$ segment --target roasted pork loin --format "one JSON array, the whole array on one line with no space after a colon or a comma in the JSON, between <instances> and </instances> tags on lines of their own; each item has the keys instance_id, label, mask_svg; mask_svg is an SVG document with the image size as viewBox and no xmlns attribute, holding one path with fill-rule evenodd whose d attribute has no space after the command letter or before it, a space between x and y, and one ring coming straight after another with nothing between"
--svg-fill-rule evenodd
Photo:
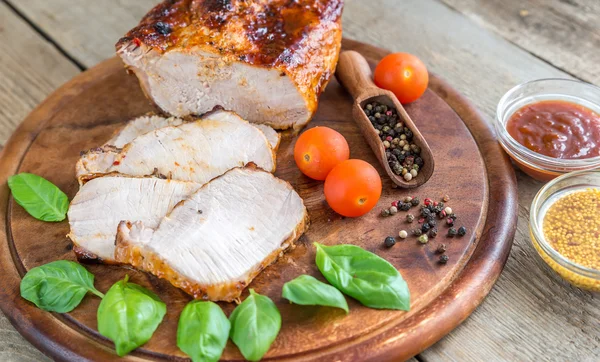
<instances>
[{"instance_id":1,"label":"roasted pork loin","mask_svg":"<svg viewBox=\"0 0 600 362\"><path fill-rule=\"evenodd\" d=\"M69 237L75 245L74 250L79 259L93 259L99 262L114 262L115 238L119 222L123 220L143 220L148 227L157 227L159 223L175 205L199 189L201 185L191 182L185 182L152 178L136 178L121 176L105 176L93 179L83 185L71 202L68 213L70 228Z\"/></svg>"},{"instance_id":2,"label":"roasted pork loin","mask_svg":"<svg viewBox=\"0 0 600 362\"><path fill-rule=\"evenodd\" d=\"M310 120L317 108L318 97L334 73L341 45L341 17L343 0L168 0L159 4L142 19L139 25L128 32L116 45L117 52L128 68L136 74L145 93L165 112L177 116L205 113L217 105L232 110L251 122L267 124L276 129L300 128Z\"/></svg>"},{"instance_id":3,"label":"roasted pork loin","mask_svg":"<svg viewBox=\"0 0 600 362\"><path fill-rule=\"evenodd\" d=\"M251 166L243 168L235 168L206 184L188 198L179 204L157 226L143 221L121 222L118 228L115 254L117 261L130 264L167 280L196 298L217 301L230 301L238 299L241 292L261 270L276 260L281 252L291 247L308 227L308 215L302 200L290 185L269 173Z\"/></svg>"},{"instance_id":4,"label":"roasted pork loin","mask_svg":"<svg viewBox=\"0 0 600 362\"><path fill-rule=\"evenodd\" d=\"M160 175L173 180L197 182L203 184L232 168L243 166L251 162L270 172L275 171L275 153L263 132L253 125L243 120L234 113L225 111L215 111L200 120L179 125L160 128L137 137L122 148L107 146L91 150L82 156L76 166L77 176L81 183L99 175L115 173L134 176Z\"/></svg>"}]
</instances>

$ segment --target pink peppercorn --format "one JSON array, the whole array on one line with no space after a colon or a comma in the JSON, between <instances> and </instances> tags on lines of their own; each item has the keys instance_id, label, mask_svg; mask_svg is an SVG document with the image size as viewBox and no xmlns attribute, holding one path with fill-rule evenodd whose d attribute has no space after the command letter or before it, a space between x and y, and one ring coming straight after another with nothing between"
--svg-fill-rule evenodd
<instances>
[{"instance_id":1,"label":"pink peppercorn","mask_svg":"<svg viewBox=\"0 0 600 362\"><path fill-rule=\"evenodd\" d=\"M387 141L391 142L393 139L393 137L391 136L387 136L386 139Z\"/></svg>"},{"instance_id":2,"label":"pink peppercorn","mask_svg":"<svg viewBox=\"0 0 600 362\"><path fill-rule=\"evenodd\" d=\"M393 201L391 204L391 206L397 207L398 205L398 201Z\"/></svg>"},{"instance_id":3,"label":"pink peppercorn","mask_svg":"<svg viewBox=\"0 0 600 362\"><path fill-rule=\"evenodd\" d=\"M392 112L388 110L386 113L387 116L391 116L392 114Z\"/></svg>"}]
</instances>

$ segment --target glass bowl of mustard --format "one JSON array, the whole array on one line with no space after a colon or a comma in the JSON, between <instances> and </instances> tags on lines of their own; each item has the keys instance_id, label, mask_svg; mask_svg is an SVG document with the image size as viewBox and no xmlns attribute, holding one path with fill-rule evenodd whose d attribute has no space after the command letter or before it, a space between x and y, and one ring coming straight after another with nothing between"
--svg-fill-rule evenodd
<instances>
[{"instance_id":1,"label":"glass bowl of mustard","mask_svg":"<svg viewBox=\"0 0 600 362\"><path fill-rule=\"evenodd\" d=\"M564 279L574 285L583 289L600 292L600 169L568 173L556 178L544 186L536 195L532 203L530 211L530 234L533 245L540 256L548 265Z\"/></svg>"},{"instance_id":2,"label":"glass bowl of mustard","mask_svg":"<svg viewBox=\"0 0 600 362\"><path fill-rule=\"evenodd\" d=\"M537 180L548 181L566 173L600 167L600 88L591 84L575 80L561 79L541 79L521 84L511 89L501 98L496 111L495 128L500 144L521 170Z\"/></svg>"}]
</instances>

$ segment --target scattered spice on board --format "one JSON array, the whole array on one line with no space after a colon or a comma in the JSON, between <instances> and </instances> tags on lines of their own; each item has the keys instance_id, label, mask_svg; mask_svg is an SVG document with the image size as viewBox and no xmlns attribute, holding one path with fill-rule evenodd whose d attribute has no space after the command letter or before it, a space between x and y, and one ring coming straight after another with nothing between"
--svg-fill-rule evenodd
<instances>
[{"instance_id":1,"label":"scattered spice on board","mask_svg":"<svg viewBox=\"0 0 600 362\"><path fill-rule=\"evenodd\" d=\"M365 105L363 109L368 118L376 131L385 148L385 152L388 163L391 169L396 175L401 176L408 182L417 176L424 163L423 159L420 156L421 152L421 148L413 142L413 131L404 125L395 108L376 102L372 102ZM406 201L407 203L412 201Z\"/></svg>"},{"instance_id":2,"label":"scattered spice on board","mask_svg":"<svg viewBox=\"0 0 600 362\"><path fill-rule=\"evenodd\" d=\"M591 188L583 191L574 192L560 198L549 207L543 219L543 235L553 249L571 261L581 266L593 269L600 270L600 188Z\"/></svg>"}]
</instances>

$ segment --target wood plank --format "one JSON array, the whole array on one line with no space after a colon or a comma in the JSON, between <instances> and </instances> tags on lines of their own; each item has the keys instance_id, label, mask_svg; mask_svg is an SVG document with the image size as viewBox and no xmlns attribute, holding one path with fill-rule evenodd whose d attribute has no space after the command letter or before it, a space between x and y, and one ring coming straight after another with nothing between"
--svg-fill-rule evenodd
<instances>
[{"instance_id":1,"label":"wood plank","mask_svg":"<svg viewBox=\"0 0 600 362\"><path fill-rule=\"evenodd\" d=\"M79 72L77 68L42 38L11 10L5 4L0 2L0 43L2 47L0 54L0 113L0 145L2 145L12 133L18 123L40 102L53 90Z\"/></svg>"},{"instance_id":2,"label":"wood plank","mask_svg":"<svg viewBox=\"0 0 600 362\"><path fill-rule=\"evenodd\" d=\"M539 57L581 79L596 84L600 84L600 69L597 65L600 53L600 1L592 0L550 0L546 1L532 0L440 0L462 13L473 21L482 26L490 29L514 43Z\"/></svg>"},{"instance_id":3,"label":"wood plank","mask_svg":"<svg viewBox=\"0 0 600 362\"><path fill-rule=\"evenodd\" d=\"M0 54L0 107L0 146L4 143L21 120L40 102L53 90L79 72L78 68L71 63L4 4L0 1L0 43L2 47ZM0 313L0 361L49 361L49 359L21 337L8 321L5 316Z\"/></svg>"},{"instance_id":4,"label":"wood plank","mask_svg":"<svg viewBox=\"0 0 600 362\"><path fill-rule=\"evenodd\" d=\"M567 285L555 276L536 258L536 254L529 241L527 228L529 204L540 184L519 173L519 185L521 205L519 225L512 254L504 273L486 301L464 324L440 342L421 355L423 360L533 360L541 357L571 360L597 360L600 355L600 340L597 329L593 328L599 319L600 303L598 298ZM460 14L434 0L407 0L400 2L392 0L371 1L347 0L344 15L345 36L398 51L408 51L421 57L433 72L441 75L475 102L487 117L492 119L498 99L513 85L526 80L545 77L567 77L567 75L499 36L484 30ZM88 66L113 54L113 44L156 1L144 0L143 5L132 5L129 1L106 0L103 5L94 7L95 1L37 0L20 1L10 0L25 14L32 19L76 59ZM564 65L568 72L583 77L577 69ZM94 37L104 37L108 45L93 42ZM527 35L531 37L538 36L534 26ZM487 1L479 0L475 9L484 5ZM567 50L565 58L578 53ZM573 43L581 42L580 38L574 38ZM131 16L122 14L131 10Z\"/></svg>"},{"instance_id":5,"label":"wood plank","mask_svg":"<svg viewBox=\"0 0 600 362\"><path fill-rule=\"evenodd\" d=\"M511 256L503 274L486 300L466 322L441 341L420 355L424 361L469 360L531 360L546 359L569 360L597 360L600 356L600 341L597 324L600 319L600 300L591 294L571 287L556 276L539 260L529 240L528 232L529 206L533 197L542 185L519 172L519 189L520 211L518 228ZM345 36L398 51L414 53L426 62L430 70L441 75L475 102L489 119L493 119L497 102L510 87L527 80L548 77L569 77L566 73L560 71L489 31L484 30L460 14L433 0L406 0L401 2L387 0L374 2L347 1L344 13L344 28Z\"/></svg>"},{"instance_id":6,"label":"wood plank","mask_svg":"<svg viewBox=\"0 0 600 362\"><path fill-rule=\"evenodd\" d=\"M142 16L150 9L160 1L154 0L105 0L101 1L91 0L80 0L76 1L66 0L28 0L24 1L14 0L6 0L52 39L73 58L86 67L90 67L105 59L114 56L115 50L114 46L117 40L138 23Z\"/></svg>"}]
</instances>

